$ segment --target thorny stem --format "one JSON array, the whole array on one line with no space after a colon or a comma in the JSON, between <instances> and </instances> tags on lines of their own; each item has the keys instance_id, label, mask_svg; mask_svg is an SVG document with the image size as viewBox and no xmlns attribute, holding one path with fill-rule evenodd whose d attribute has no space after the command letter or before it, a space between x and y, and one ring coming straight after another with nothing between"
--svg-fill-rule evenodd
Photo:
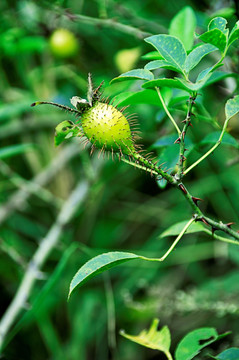
<instances>
[{"instance_id":1,"label":"thorny stem","mask_svg":"<svg viewBox=\"0 0 239 360\"><path fill-rule=\"evenodd\" d=\"M195 93L191 96L190 97L188 103L188 108L186 117L184 121L183 122L184 124L183 129L179 138L178 137L178 141L180 144L180 149L178 169L178 174L180 179L183 177L184 173L183 174L184 166L184 161L186 160L185 155L184 156L186 150L185 145L185 138L187 131L188 128L191 124L192 109L195 102L196 96L197 98L197 93Z\"/></svg>"},{"instance_id":2,"label":"thorny stem","mask_svg":"<svg viewBox=\"0 0 239 360\"><path fill-rule=\"evenodd\" d=\"M162 96L159 88L157 87L155 87L156 90L163 107L166 113L173 124L177 131L179 136L181 135L181 132L177 124L172 116L169 111L166 105Z\"/></svg>"}]
</instances>

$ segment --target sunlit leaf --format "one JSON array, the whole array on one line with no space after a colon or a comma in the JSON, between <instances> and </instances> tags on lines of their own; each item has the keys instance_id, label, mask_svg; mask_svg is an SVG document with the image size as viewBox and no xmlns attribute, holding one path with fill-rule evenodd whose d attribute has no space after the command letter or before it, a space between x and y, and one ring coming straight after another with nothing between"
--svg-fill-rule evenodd
<instances>
[{"instance_id":1,"label":"sunlit leaf","mask_svg":"<svg viewBox=\"0 0 239 360\"><path fill-rule=\"evenodd\" d=\"M187 7L182 8L174 17L171 21L169 28L169 34L178 38L181 40L186 50L190 50L193 44L194 38L194 33L196 26L196 19L195 14L193 10L190 6L185 6ZM186 21L184 20L187 19Z\"/></svg>"},{"instance_id":2,"label":"sunlit leaf","mask_svg":"<svg viewBox=\"0 0 239 360\"><path fill-rule=\"evenodd\" d=\"M146 42L149 43L156 48L163 57L163 58L180 72L183 72L183 68L186 57L186 52L183 45L181 41L175 37L168 35L163 35L154 35L145 39Z\"/></svg>"},{"instance_id":3,"label":"sunlit leaf","mask_svg":"<svg viewBox=\"0 0 239 360\"><path fill-rule=\"evenodd\" d=\"M135 336L127 334L123 331L120 332L121 335L128 339L141 345L152 349L161 351L165 353L166 357L169 352L170 347L171 343L171 339L170 332L167 326L165 326L159 330L158 329L159 320L158 319L154 319L149 329L150 330L143 330L139 335Z\"/></svg>"}]
</instances>

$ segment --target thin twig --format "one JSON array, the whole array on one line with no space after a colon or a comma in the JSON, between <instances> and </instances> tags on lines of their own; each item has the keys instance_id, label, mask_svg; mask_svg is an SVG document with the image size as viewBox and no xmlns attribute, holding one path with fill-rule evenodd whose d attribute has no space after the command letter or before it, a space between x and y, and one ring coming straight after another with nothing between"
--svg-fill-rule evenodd
<instances>
[{"instance_id":1,"label":"thin twig","mask_svg":"<svg viewBox=\"0 0 239 360\"><path fill-rule=\"evenodd\" d=\"M44 237L28 265L27 269L20 285L16 293L14 298L3 316L0 323L0 350L2 348L5 338L10 328L25 305L29 298L32 289L39 276L40 271L43 265L50 253L56 245L60 238L64 226L69 222L76 211L86 198L89 188L89 184L85 181L81 181L70 195L68 199L64 204L55 222L50 229L45 238Z\"/></svg>"},{"instance_id":2,"label":"thin twig","mask_svg":"<svg viewBox=\"0 0 239 360\"><path fill-rule=\"evenodd\" d=\"M173 124L177 131L179 136L181 136L181 132L177 124L172 116L169 111L165 103L160 91L158 87L155 87L156 90L163 107L166 113Z\"/></svg>"},{"instance_id":3,"label":"thin twig","mask_svg":"<svg viewBox=\"0 0 239 360\"><path fill-rule=\"evenodd\" d=\"M201 162L211 154L221 143L223 137L226 130L229 119L226 119L224 123L223 128L220 135L218 140L214 146L210 149L200 158L189 167L185 170L184 175L185 175Z\"/></svg>"},{"instance_id":4,"label":"thin twig","mask_svg":"<svg viewBox=\"0 0 239 360\"><path fill-rule=\"evenodd\" d=\"M131 35L139 39L143 39L148 36L153 35L151 33L142 31L138 29L128 25L122 24L118 22L114 19L102 19L90 17L82 15L75 15L73 20L80 22L81 24L85 24L94 25L98 30L104 27L110 28L126 34Z\"/></svg>"}]
</instances>

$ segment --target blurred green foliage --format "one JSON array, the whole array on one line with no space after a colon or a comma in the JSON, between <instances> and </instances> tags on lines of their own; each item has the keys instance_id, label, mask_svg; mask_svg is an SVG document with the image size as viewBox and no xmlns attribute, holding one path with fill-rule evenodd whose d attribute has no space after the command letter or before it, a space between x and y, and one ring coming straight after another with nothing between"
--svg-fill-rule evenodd
<instances>
[{"instance_id":1,"label":"blurred green foliage","mask_svg":"<svg viewBox=\"0 0 239 360\"><path fill-rule=\"evenodd\" d=\"M160 318L160 324L168 326L171 332L173 348L186 333L198 327L215 327L219 333L232 331L231 335L211 347L211 354L215 355L231 346L238 347L239 250L237 246L217 242L203 232L188 234L167 261L159 265L135 261L121 266L97 277L74 293L69 304L66 299L70 281L77 269L94 255L111 250L139 251L146 256L160 256L169 247L173 238L159 238L160 234L174 223L188 219L190 210L172 187L160 189L152 177L123 163L94 155L90 158L88 148L84 149L75 139L55 149L54 142L54 128L59 122L72 119L62 111L46 106L32 111L30 104L37 100L56 101L70 106L69 98L75 95L85 97L88 71L92 73L95 84L105 81L104 95L112 97L139 89L138 83L126 82L109 85L110 80L119 75L127 60L122 50L136 49L139 54L147 54L152 48L142 40L145 34L167 33L172 18L186 5L191 5L196 15L197 33L205 31L209 20L216 15L225 16L232 27L239 15L236 1L197 1L127 0L14 1L2 0L0 4L0 213L0 238L1 312L4 313L17 290L26 269L27 264L55 221L60 209L79 180L87 180L90 184L87 197L71 221L63 227L57 247L53 249L42 270L42 278L35 283L29 299L7 337L3 355L3 359L67 359L72 360L111 359L138 360L159 358L156 352L131 343L118 334L123 327L129 334L137 334L144 328L148 328L153 318ZM239 192L238 179L239 163L238 146L232 146L230 136L227 142L216 151L214 155L194 169L187 178L187 185L196 196L205 199L201 207L211 216L222 221L239 223ZM190 153L190 161L196 160L210 145L209 133L217 131L224 118L224 103L239 88L236 79L230 78L208 87L197 100L197 114L187 142L197 144ZM144 147L156 151L155 156L171 161L174 148L166 145L171 143L172 127L153 96L151 106L135 99L128 111L137 114ZM51 50L49 41L53 32L62 28L70 30L78 44L77 54L72 57L57 57ZM238 42L230 48L230 57L224 61L227 71L238 72ZM187 98L183 95L174 116L180 121L185 115ZM237 139L239 134L238 116L230 122L230 134ZM133 59L139 68L146 64L142 58ZM114 27L106 19L131 27ZM165 89L165 97L174 98L170 89ZM202 64L210 66L212 53ZM34 184L40 179L40 186L36 189ZM206 359L203 352L197 359Z\"/></svg>"}]
</instances>

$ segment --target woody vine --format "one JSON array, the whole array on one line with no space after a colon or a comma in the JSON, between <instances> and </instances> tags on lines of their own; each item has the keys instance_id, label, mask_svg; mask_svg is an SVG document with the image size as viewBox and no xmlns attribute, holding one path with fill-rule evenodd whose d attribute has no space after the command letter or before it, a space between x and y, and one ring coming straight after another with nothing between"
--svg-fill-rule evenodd
<instances>
[{"instance_id":1,"label":"woody vine","mask_svg":"<svg viewBox=\"0 0 239 360\"><path fill-rule=\"evenodd\" d=\"M73 137L79 137L86 143L91 143L91 153L97 148L101 153L110 152L126 163L149 173L157 179L164 179L172 186L177 187L191 208L192 215L166 253L161 258L147 258L143 256L125 252L111 252L100 255L92 259L79 269L71 283L69 296L76 286L81 285L91 277L122 262L137 258L149 261L163 261L172 251L193 222L201 222L207 232L212 234L215 239L234 244L239 244L239 233L232 228L233 222L224 223L213 219L202 212L199 206L201 199L191 194L185 184L184 179L189 172L214 152L221 143L225 134L229 120L239 112L239 95L234 96L225 103L225 120L218 139L208 151L192 164L186 166L187 149L185 145L185 139L190 128L193 124L194 106L200 93L206 86L230 76L236 75L217 70L222 66L229 48L239 36L239 21L229 33L226 20L218 16L210 22L206 32L199 36L197 45L187 53L182 42L177 37L169 35L155 35L144 39L157 50L146 55L148 60L152 60L142 69L136 69L123 74L111 81L114 82L128 80L144 80L143 89L155 89L159 101L173 125L178 136L175 142L179 148L177 171L173 172L164 169L163 165L158 164L137 143L138 138L134 119L125 113L126 109L111 103L102 97L102 83L95 89L92 83L91 74L88 78L88 89L87 100L75 96L70 100L75 109L62 105L45 101L39 101L32 104L32 106L43 104L53 105L76 115L78 120L74 123L67 120L61 123L56 127L55 144L58 145L66 139ZM183 90L189 95L186 115L181 125L178 125L167 106L161 91L164 86ZM202 59L214 51L220 54L215 64L199 73L195 82L190 81L191 70L195 69ZM153 71L160 69L170 69L177 73L180 77L168 78L155 78ZM224 237L217 235L219 229L230 237Z\"/></svg>"}]
</instances>

